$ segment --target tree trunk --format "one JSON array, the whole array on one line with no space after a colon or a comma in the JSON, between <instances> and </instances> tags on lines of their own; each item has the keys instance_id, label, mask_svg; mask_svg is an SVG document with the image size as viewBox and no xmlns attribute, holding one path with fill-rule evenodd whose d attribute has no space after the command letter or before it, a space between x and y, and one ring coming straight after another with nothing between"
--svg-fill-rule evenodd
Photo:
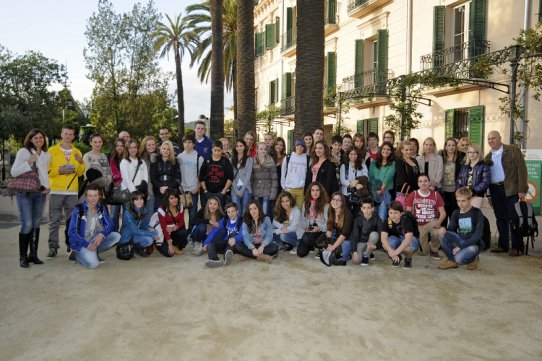
<instances>
[{"instance_id":1,"label":"tree trunk","mask_svg":"<svg viewBox=\"0 0 542 361\"><path fill-rule=\"evenodd\" d=\"M210 133L211 139L216 140L224 136L224 77L223 34L223 0L211 0L210 3L212 40L211 71L211 98L210 121Z\"/></svg>"},{"instance_id":2,"label":"tree trunk","mask_svg":"<svg viewBox=\"0 0 542 361\"><path fill-rule=\"evenodd\" d=\"M254 0L237 0L237 51L236 56L237 70L236 74L237 80L237 117L239 128L239 133L241 137L249 130L256 131L256 125L255 85L254 64L254 7Z\"/></svg>"},{"instance_id":3,"label":"tree trunk","mask_svg":"<svg viewBox=\"0 0 542 361\"><path fill-rule=\"evenodd\" d=\"M235 126L237 122L238 117L238 113L237 84L237 78L236 80L237 72L237 63L234 59L232 66L232 82L233 82L232 86L233 92L233 105L234 121L233 134L233 138L236 139L238 138L238 130L236 126Z\"/></svg>"},{"instance_id":4,"label":"tree trunk","mask_svg":"<svg viewBox=\"0 0 542 361\"><path fill-rule=\"evenodd\" d=\"M185 125L184 106L184 92L182 76L181 60L180 53L178 47L175 47L175 62L176 70L177 92L178 120L178 143L181 150L183 149L182 145L183 145L182 139L184 135L185 130L184 123Z\"/></svg>"},{"instance_id":5,"label":"tree trunk","mask_svg":"<svg viewBox=\"0 0 542 361\"><path fill-rule=\"evenodd\" d=\"M325 1L297 0L297 33L296 66L295 103L295 124L294 135L296 139L301 138L303 131L313 132L315 128L323 126L323 89L324 67L324 17Z\"/></svg>"}]
</instances>

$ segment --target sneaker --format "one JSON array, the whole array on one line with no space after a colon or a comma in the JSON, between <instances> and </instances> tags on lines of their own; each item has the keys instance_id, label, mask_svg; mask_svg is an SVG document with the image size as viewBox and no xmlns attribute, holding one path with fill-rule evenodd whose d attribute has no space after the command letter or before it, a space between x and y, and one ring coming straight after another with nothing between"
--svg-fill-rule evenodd
<instances>
[{"instance_id":1,"label":"sneaker","mask_svg":"<svg viewBox=\"0 0 542 361\"><path fill-rule=\"evenodd\" d=\"M194 250L192 251L192 255L199 256L201 256L204 252L203 248L201 243L197 243L194 247Z\"/></svg>"},{"instance_id":2,"label":"sneaker","mask_svg":"<svg viewBox=\"0 0 542 361\"><path fill-rule=\"evenodd\" d=\"M229 266L231 264L233 256L233 254L232 250L228 250L225 252L223 265L225 266Z\"/></svg>"},{"instance_id":3,"label":"sneaker","mask_svg":"<svg viewBox=\"0 0 542 361\"><path fill-rule=\"evenodd\" d=\"M72 250L73 251L70 251L68 258L69 261L76 261L77 259L76 260L77 254L77 252Z\"/></svg>"},{"instance_id":4,"label":"sneaker","mask_svg":"<svg viewBox=\"0 0 542 361\"><path fill-rule=\"evenodd\" d=\"M458 268L458 264L455 261L447 260L446 261L438 265L438 269L445 270Z\"/></svg>"},{"instance_id":5,"label":"sneaker","mask_svg":"<svg viewBox=\"0 0 542 361\"><path fill-rule=\"evenodd\" d=\"M439 251L430 251L430 257L437 260L441 259L441 257L439 253L437 252Z\"/></svg>"},{"instance_id":6,"label":"sneaker","mask_svg":"<svg viewBox=\"0 0 542 361\"><path fill-rule=\"evenodd\" d=\"M499 247L497 247L490 250L491 253L505 253L510 252L508 251L510 250Z\"/></svg>"},{"instance_id":7,"label":"sneaker","mask_svg":"<svg viewBox=\"0 0 542 361\"><path fill-rule=\"evenodd\" d=\"M102 264L106 262L105 259L102 258L98 255L97 257L101 265Z\"/></svg>"},{"instance_id":8,"label":"sneaker","mask_svg":"<svg viewBox=\"0 0 542 361\"><path fill-rule=\"evenodd\" d=\"M363 256L361 262L361 266L368 266L369 264L369 257L367 257Z\"/></svg>"},{"instance_id":9,"label":"sneaker","mask_svg":"<svg viewBox=\"0 0 542 361\"><path fill-rule=\"evenodd\" d=\"M400 254L397 261L393 261L392 259L392 267L396 268L399 267L402 260L402 256Z\"/></svg>"},{"instance_id":10,"label":"sneaker","mask_svg":"<svg viewBox=\"0 0 542 361\"><path fill-rule=\"evenodd\" d=\"M346 266L347 262L348 261L337 259L335 261L334 259L333 265L338 266Z\"/></svg>"},{"instance_id":11,"label":"sneaker","mask_svg":"<svg viewBox=\"0 0 542 361\"><path fill-rule=\"evenodd\" d=\"M293 248L289 251L290 254L297 255L297 247L295 247Z\"/></svg>"},{"instance_id":12,"label":"sneaker","mask_svg":"<svg viewBox=\"0 0 542 361\"><path fill-rule=\"evenodd\" d=\"M54 259L57 255L57 248L51 248L50 247L49 252L47 256L47 259Z\"/></svg>"},{"instance_id":13,"label":"sneaker","mask_svg":"<svg viewBox=\"0 0 542 361\"><path fill-rule=\"evenodd\" d=\"M151 255L146 252L144 247L138 245L134 245L134 249L136 254L137 254L141 257L146 258L144 257L148 257Z\"/></svg>"},{"instance_id":14,"label":"sneaker","mask_svg":"<svg viewBox=\"0 0 542 361\"><path fill-rule=\"evenodd\" d=\"M315 259L320 259L320 257L322 254L322 250L318 249L320 250L317 250L315 255Z\"/></svg>"},{"instance_id":15,"label":"sneaker","mask_svg":"<svg viewBox=\"0 0 542 361\"><path fill-rule=\"evenodd\" d=\"M374 253L371 253L370 257L368 258L373 259L375 258L375 257Z\"/></svg>"},{"instance_id":16,"label":"sneaker","mask_svg":"<svg viewBox=\"0 0 542 361\"><path fill-rule=\"evenodd\" d=\"M215 268L220 267L224 265L224 262L223 262L219 260L209 260L205 262L205 266L209 267L210 268Z\"/></svg>"},{"instance_id":17,"label":"sneaker","mask_svg":"<svg viewBox=\"0 0 542 361\"><path fill-rule=\"evenodd\" d=\"M412 258L405 258L404 267L404 269L411 269L412 267Z\"/></svg>"},{"instance_id":18,"label":"sneaker","mask_svg":"<svg viewBox=\"0 0 542 361\"><path fill-rule=\"evenodd\" d=\"M295 248L290 244L286 243L283 243L281 249L280 247L280 251L287 252L289 252Z\"/></svg>"}]
</instances>

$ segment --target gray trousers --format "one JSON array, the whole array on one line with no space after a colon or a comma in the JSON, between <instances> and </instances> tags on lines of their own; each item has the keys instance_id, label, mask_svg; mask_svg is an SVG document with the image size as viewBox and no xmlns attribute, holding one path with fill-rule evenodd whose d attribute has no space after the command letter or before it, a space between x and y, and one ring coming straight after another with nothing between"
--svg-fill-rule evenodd
<instances>
[{"instance_id":1,"label":"gray trousers","mask_svg":"<svg viewBox=\"0 0 542 361\"><path fill-rule=\"evenodd\" d=\"M49 216L50 220L49 225L49 238L48 240L49 248L59 248L59 230L62 213L64 212L66 221L71 215L73 209L77 203L78 199L77 194L69 195L51 194L49 200ZM66 224L66 227L69 227L69 224Z\"/></svg>"},{"instance_id":2,"label":"gray trousers","mask_svg":"<svg viewBox=\"0 0 542 361\"><path fill-rule=\"evenodd\" d=\"M379 240L379 237L378 232L371 232L370 234L367 242L357 242L356 245L352 244L352 248L351 249L356 252L361 256L365 257L369 257L373 251L373 250L368 248L367 245L369 243L376 245Z\"/></svg>"}]
</instances>

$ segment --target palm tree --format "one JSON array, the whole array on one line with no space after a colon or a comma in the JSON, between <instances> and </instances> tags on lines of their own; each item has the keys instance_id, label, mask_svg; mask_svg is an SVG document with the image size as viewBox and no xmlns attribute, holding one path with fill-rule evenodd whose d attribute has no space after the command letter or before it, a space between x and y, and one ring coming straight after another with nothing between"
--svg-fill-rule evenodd
<instances>
[{"instance_id":1,"label":"palm tree","mask_svg":"<svg viewBox=\"0 0 542 361\"><path fill-rule=\"evenodd\" d=\"M295 102L295 128L294 133L296 137L301 137L303 130L312 130L323 125L323 89L324 67L324 23L325 1L301 0L297 0L297 32Z\"/></svg>"},{"instance_id":2,"label":"palm tree","mask_svg":"<svg viewBox=\"0 0 542 361\"><path fill-rule=\"evenodd\" d=\"M238 43L237 62L238 66L237 73L237 90L238 94L237 103L238 107L236 117L238 121L240 134L244 134L250 130L254 131L256 126L255 86L254 63L254 0L238 0L238 17L237 21L238 31Z\"/></svg>"},{"instance_id":3,"label":"palm tree","mask_svg":"<svg viewBox=\"0 0 542 361\"><path fill-rule=\"evenodd\" d=\"M166 14L167 24L158 21L157 27L153 34L154 44L154 50L161 53L158 55L162 58L168 54L173 49L175 60L175 67L177 87L178 123L178 142L181 147L184 134L184 125L185 121L184 112L184 95L182 75L181 62L185 52L188 51L191 57L198 42L198 38L197 34L189 25L186 17L182 18L180 14L176 16L174 21Z\"/></svg>"},{"instance_id":4,"label":"palm tree","mask_svg":"<svg viewBox=\"0 0 542 361\"><path fill-rule=\"evenodd\" d=\"M211 65L211 87L210 134L212 139L217 139L224 136L224 73L223 67L224 61L223 57L224 53L222 36L223 32L223 0L210 0L211 24L211 42L212 46Z\"/></svg>"}]
</instances>

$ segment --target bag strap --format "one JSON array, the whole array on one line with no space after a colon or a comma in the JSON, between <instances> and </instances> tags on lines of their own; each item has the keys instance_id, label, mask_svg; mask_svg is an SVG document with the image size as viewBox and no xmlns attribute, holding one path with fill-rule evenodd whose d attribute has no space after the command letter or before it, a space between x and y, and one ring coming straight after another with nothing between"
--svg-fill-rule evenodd
<instances>
[{"instance_id":1,"label":"bag strap","mask_svg":"<svg viewBox=\"0 0 542 361\"><path fill-rule=\"evenodd\" d=\"M67 187L67 191L68 190L77 176L77 171L74 176L70 182Z\"/></svg>"},{"instance_id":2,"label":"bag strap","mask_svg":"<svg viewBox=\"0 0 542 361\"><path fill-rule=\"evenodd\" d=\"M140 167L142 161L138 161L138 164L135 171L134 175L132 179L132 183L134 182L137 175L137 173Z\"/></svg>"},{"instance_id":3,"label":"bag strap","mask_svg":"<svg viewBox=\"0 0 542 361\"><path fill-rule=\"evenodd\" d=\"M409 191L411 187L410 186L407 182L405 182L402 187L400 193L406 195L405 190L405 186L409 186L408 187L406 190L407 193Z\"/></svg>"}]
</instances>

